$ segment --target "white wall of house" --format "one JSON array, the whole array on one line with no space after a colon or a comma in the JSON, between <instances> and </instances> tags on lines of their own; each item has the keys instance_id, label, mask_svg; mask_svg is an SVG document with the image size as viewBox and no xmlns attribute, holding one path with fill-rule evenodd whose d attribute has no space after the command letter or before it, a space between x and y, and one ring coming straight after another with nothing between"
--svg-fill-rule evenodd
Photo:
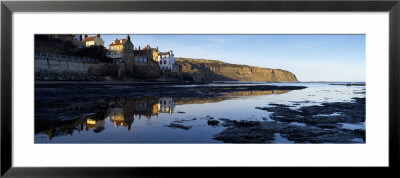
<instances>
[{"instance_id":1,"label":"white wall of house","mask_svg":"<svg viewBox=\"0 0 400 178\"><path fill-rule=\"evenodd\" d=\"M99 37L96 38L92 41L86 41L86 47L93 46L91 45L100 46L100 45L104 46L104 41Z\"/></svg>"},{"instance_id":2,"label":"white wall of house","mask_svg":"<svg viewBox=\"0 0 400 178\"><path fill-rule=\"evenodd\" d=\"M81 41L82 39L81 38L82 36L78 34L77 35L73 35L74 40L77 41Z\"/></svg>"},{"instance_id":3,"label":"white wall of house","mask_svg":"<svg viewBox=\"0 0 400 178\"><path fill-rule=\"evenodd\" d=\"M159 112L162 113L172 113L174 109L175 105L175 104L174 100L170 97L161 97L159 100Z\"/></svg>"},{"instance_id":4,"label":"white wall of house","mask_svg":"<svg viewBox=\"0 0 400 178\"><path fill-rule=\"evenodd\" d=\"M86 41L86 46L88 47L96 44L95 43L94 41L93 41Z\"/></svg>"},{"instance_id":5,"label":"white wall of house","mask_svg":"<svg viewBox=\"0 0 400 178\"><path fill-rule=\"evenodd\" d=\"M172 67L175 63L175 59L174 55L172 51L168 51L170 52L160 52L158 58L160 69L165 70L172 70Z\"/></svg>"}]
</instances>

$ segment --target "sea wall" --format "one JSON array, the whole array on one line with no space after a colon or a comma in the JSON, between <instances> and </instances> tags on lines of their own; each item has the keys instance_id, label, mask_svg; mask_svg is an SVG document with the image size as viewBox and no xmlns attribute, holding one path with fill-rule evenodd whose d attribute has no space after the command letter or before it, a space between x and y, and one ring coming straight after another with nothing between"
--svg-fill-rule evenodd
<instances>
[{"instance_id":1,"label":"sea wall","mask_svg":"<svg viewBox=\"0 0 400 178\"><path fill-rule=\"evenodd\" d=\"M192 59L188 58L176 58L176 63L179 67L180 78L188 80L192 80L197 82L216 81L260 81L283 82L296 82L297 80L296 76L292 73L288 71L279 69L273 69L250 66L244 65L230 64L215 60Z\"/></svg>"},{"instance_id":2,"label":"sea wall","mask_svg":"<svg viewBox=\"0 0 400 178\"><path fill-rule=\"evenodd\" d=\"M95 60L87 58L74 59L72 58L56 56L52 55L54 56L35 56L35 61L34 65L35 71L46 70L57 71L61 71L82 72L87 72L90 67L98 66L98 62Z\"/></svg>"},{"instance_id":3,"label":"sea wall","mask_svg":"<svg viewBox=\"0 0 400 178\"><path fill-rule=\"evenodd\" d=\"M141 65L139 65L135 64L133 67L133 76L134 78L142 80L153 79L160 77L160 70L159 65L157 62L150 60L146 63Z\"/></svg>"}]
</instances>

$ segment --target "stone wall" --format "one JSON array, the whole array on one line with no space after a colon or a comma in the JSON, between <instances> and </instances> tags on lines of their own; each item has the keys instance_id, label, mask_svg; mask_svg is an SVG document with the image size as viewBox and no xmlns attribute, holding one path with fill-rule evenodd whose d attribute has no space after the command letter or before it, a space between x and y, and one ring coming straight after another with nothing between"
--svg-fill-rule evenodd
<instances>
[{"instance_id":1,"label":"stone wall","mask_svg":"<svg viewBox=\"0 0 400 178\"><path fill-rule=\"evenodd\" d=\"M159 65L157 62L150 60L148 60L147 63L146 63L139 65L136 63L134 64L133 73L133 77L139 79L147 80L148 79L154 79L160 77L160 72Z\"/></svg>"},{"instance_id":2,"label":"stone wall","mask_svg":"<svg viewBox=\"0 0 400 178\"><path fill-rule=\"evenodd\" d=\"M84 59L80 60L69 60L56 57L45 57L35 56L35 63L34 65L35 71L45 70L60 71L84 72L88 72L86 71L91 67L97 66L98 64L97 62L87 60L86 63Z\"/></svg>"}]
</instances>

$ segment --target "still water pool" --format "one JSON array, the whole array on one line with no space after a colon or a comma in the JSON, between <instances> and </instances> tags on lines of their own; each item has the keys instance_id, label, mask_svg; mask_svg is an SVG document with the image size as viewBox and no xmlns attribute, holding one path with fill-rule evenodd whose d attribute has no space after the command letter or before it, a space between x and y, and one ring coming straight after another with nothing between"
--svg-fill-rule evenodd
<instances>
[{"instance_id":1,"label":"still water pool","mask_svg":"<svg viewBox=\"0 0 400 178\"><path fill-rule=\"evenodd\" d=\"M270 117L270 112L258 109L255 107L265 107L272 103L290 105L292 110L307 106L319 105L326 102L351 102L354 97L365 97L365 86L361 85L352 86L340 85L330 85L333 83L267 83L268 85L289 86L304 86L308 88L297 90L279 90L226 92L217 97L192 98L188 97L169 97L167 93L165 96L113 97L100 96L90 102L71 101L69 105L59 107L55 105L42 106L49 108L35 111L35 143L223 143L212 138L214 135L226 129L220 119L257 121L264 122L274 122ZM218 86L227 86L238 85L242 86L257 85L265 85L265 82L240 83L235 81L222 83L204 84L209 87ZM365 129L365 123L349 124L344 123L341 129ZM274 143L292 143L294 142L276 133ZM53 118L42 118L48 110L56 111ZM171 87L184 87L196 89L200 85L175 85ZM56 86L46 87L46 91L60 89ZM211 124L209 120L217 120L219 124ZM301 123L292 122L293 125L308 126ZM45 100L50 98L40 97L35 100ZM79 89L72 93L79 95ZM331 113L337 115L341 113ZM78 112L81 110L86 112ZM62 100L62 97L57 99Z\"/></svg>"}]
</instances>

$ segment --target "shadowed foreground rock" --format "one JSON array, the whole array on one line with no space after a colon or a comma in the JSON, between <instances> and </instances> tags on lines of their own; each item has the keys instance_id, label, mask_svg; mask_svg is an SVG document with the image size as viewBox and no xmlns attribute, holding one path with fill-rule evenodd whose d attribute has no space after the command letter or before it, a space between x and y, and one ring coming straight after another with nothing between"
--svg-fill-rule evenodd
<instances>
[{"instance_id":1,"label":"shadowed foreground rock","mask_svg":"<svg viewBox=\"0 0 400 178\"><path fill-rule=\"evenodd\" d=\"M192 126L187 126L179 124L171 123L169 125L165 125L168 127L181 129L186 130L188 130L192 128Z\"/></svg>"},{"instance_id":2,"label":"shadowed foreground rock","mask_svg":"<svg viewBox=\"0 0 400 178\"><path fill-rule=\"evenodd\" d=\"M272 121L238 121L226 119L219 119L223 121L222 125L227 128L218 134L214 135L214 139L228 143L271 143L276 142L275 133L280 133L281 136L296 143L357 143L361 142L365 143L365 129L355 129L353 130L341 128L341 123L349 123L353 124L365 122L365 98L354 98L354 102L345 102L325 103L321 106L311 106L303 107L298 110L292 110L288 105L272 104L273 107L257 108L259 109L266 110L270 112L275 112L271 116ZM341 115L328 115L336 112L341 112ZM321 115L326 114L325 117ZM301 123L299 124L292 124L294 123Z\"/></svg>"},{"instance_id":3,"label":"shadowed foreground rock","mask_svg":"<svg viewBox=\"0 0 400 178\"><path fill-rule=\"evenodd\" d=\"M262 108L258 107L255 109L267 110L265 111L273 112L271 119L281 122L296 122L314 126L322 128L334 128L339 126L339 123L359 123L365 121L365 98L352 98L355 100L352 102L343 102L323 103L322 106L311 106L303 107L297 110L292 110L289 106L285 105L269 104L275 107L264 107Z\"/></svg>"}]
</instances>

